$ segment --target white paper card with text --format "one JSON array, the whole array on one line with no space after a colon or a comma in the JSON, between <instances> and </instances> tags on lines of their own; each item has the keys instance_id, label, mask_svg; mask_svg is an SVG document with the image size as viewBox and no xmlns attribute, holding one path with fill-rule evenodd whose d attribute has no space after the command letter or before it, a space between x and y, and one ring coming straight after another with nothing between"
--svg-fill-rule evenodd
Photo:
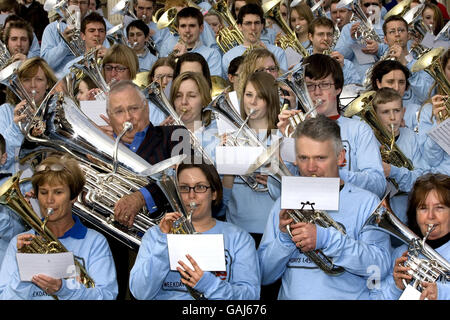
<instances>
[{"instance_id":1,"label":"white paper card with text","mask_svg":"<svg viewBox=\"0 0 450 320\"><path fill-rule=\"evenodd\" d=\"M75 270L74 257L72 252L63 252L61 253L43 254L31 253L33 254L25 253L16 253L16 257L21 281L30 281L34 275L40 274L44 274L53 278L58 279L67 278L76 276Z\"/></svg>"},{"instance_id":2,"label":"white paper card with text","mask_svg":"<svg viewBox=\"0 0 450 320\"><path fill-rule=\"evenodd\" d=\"M186 256L188 254L193 258L200 268L204 271L226 271L224 244L223 234L167 234L168 250L171 270L177 270L176 268L180 266L178 261L184 262L189 268L194 269Z\"/></svg>"},{"instance_id":3,"label":"white paper card with text","mask_svg":"<svg viewBox=\"0 0 450 320\"><path fill-rule=\"evenodd\" d=\"M434 141L448 154L450 155L450 117L443 122L438 125L428 132L428 134L431 138Z\"/></svg>"},{"instance_id":4,"label":"white paper card with text","mask_svg":"<svg viewBox=\"0 0 450 320\"><path fill-rule=\"evenodd\" d=\"M313 207L317 210L339 210L339 191L340 179L338 178L301 177L297 176L282 176L281 195L281 209L302 209L302 202L314 203ZM310 205L306 205L304 209L311 209Z\"/></svg>"}]
</instances>

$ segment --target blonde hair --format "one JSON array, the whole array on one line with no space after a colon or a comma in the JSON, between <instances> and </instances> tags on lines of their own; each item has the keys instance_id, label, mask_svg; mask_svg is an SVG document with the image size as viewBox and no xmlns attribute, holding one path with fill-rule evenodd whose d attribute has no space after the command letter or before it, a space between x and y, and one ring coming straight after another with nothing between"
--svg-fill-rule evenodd
<instances>
[{"instance_id":1,"label":"blonde hair","mask_svg":"<svg viewBox=\"0 0 450 320\"><path fill-rule=\"evenodd\" d=\"M239 75L239 79L238 94L240 101L242 98L241 94L245 88L247 82L247 78L256 71L256 67L259 61L264 58L271 57L280 71L279 64L275 56L272 52L265 48L254 48L247 53L243 61L240 66L241 70Z\"/></svg>"},{"instance_id":2,"label":"blonde hair","mask_svg":"<svg viewBox=\"0 0 450 320\"><path fill-rule=\"evenodd\" d=\"M121 44L115 44L107 50L103 60L102 76L105 77L104 66L109 63L116 63L125 66L129 69L130 75L130 80L134 80L139 69L139 63L138 58L135 52L129 47L125 45Z\"/></svg>"},{"instance_id":3,"label":"blonde hair","mask_svg":"<svg viewBox=\"0 0 450 320\"><path fill-rule=\"evenodd\" d=\"M203 107L207 106L212 101L210 88L205 78L201 74L194 72L188 71L182 73L175 78L172 83L170 93L170 101L173 106L178 91L180 87L182 82L189 79L194 81L197 85L201 96L202 102ZM208 111L202 113L202 121L207 128L211 122L211 113Z\"/></svg>"}]
</instances>

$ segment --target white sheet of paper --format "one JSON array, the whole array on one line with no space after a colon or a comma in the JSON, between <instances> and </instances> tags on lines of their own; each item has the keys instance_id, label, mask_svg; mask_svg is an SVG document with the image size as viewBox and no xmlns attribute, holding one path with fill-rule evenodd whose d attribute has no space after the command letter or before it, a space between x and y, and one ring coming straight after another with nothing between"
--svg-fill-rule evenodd
<instances>
[{"instance_id":1,"label":"white sheet of paper","mask_svg":"<svg viewBox=\"0 0 450 320\"><path fill-rule=\"evenodd\" d=\"M80 105L81 109L92 121L98 125L102 126L108 124L100 117L100 113L106 116L106 100L90 100L88 101L80 101Z\"/></svg>"},{"instance_id":2,"label":"white sheet of paper","mask_svg":"<svg viewBox=\"0 0 450 320\"><path fill-rule=\"evenodd\" d=\"M280 155L284 162L285 161L292 162L292 163L296 161L295 146L295 141L293 138L283 137L283 138L280 149Z\"/></svg>"},{"instance_id":3,"label":"white sheet of paper","mask_svg":"<svg viewBox=\"0 0 450 320\"><path fill-rule=\"evenodd\" d=\"M218 133L220 136L226 133L231 133L236 131L236 127L231 124L228 120L226 120L224 116L220 115L221 116L216 116L216 122L218 130Z\"/></svg>"},{"instance_id":4,"label":"white sheet of paper","mask_svg":"<svg viewBox=\"0 0 450 320\"><path fill-rule=\"evenodd\" d=\"M40 274L44 274L57 279L72 277L76 276L75 270L74 257L72 252L62 252L64 253L42 254L36 254L16 253L16 256L19 269L20 279L23 281L30 281L34 275Z\"/></svg>"},{"instance_id":5,"label":"white sheet of paper","mask_svg":"<svg viewBox=\"0 0 450 320\"><path fill-rule=\"evenodd\" d=\"M238 146L239 147L220 146L216 146L216 167L219 174L225 174L244 175L250 167L256 160L263 150L262 147Z\"/></svg>"},{"instance_id":6,"label":"white sheet of paper","mask_svg":"<svg viewBox=\"0 0 450 320\"><path fill-rule=\"evenodd\" d=\"M358 44L354 44L353 46L352 44L352 49L356 57L358 64L362 64L361 65L365 64L374 63L375 61L375 56L370 54L365 54L367 53L362 52L362 47Z\"/></svg>"},{"instance_id":7,"label":"white sheet of paper","mask_svg":"<svg viewBox=\"0 0 450 320\"><path fill-rule=\"evenodd\" d=\"M424 46L429 48L433 48L435 45L434 40L435 36L429 32L427 32L423 38L421 44Z\"/></svg>"},{"instance_id":8,"label":"white sheet of paper","mask_svg":"<svg viewBox=\"0 0 450 320\"><path fill-rule=\"evenodd\" d=\"M281 195L281 209L302 209L302 202L307 202L314 203L313 207L317 210L338 210L339 206L339 187L340 179L338 178L301 177L297 176L282 176ZM306 209L310 209L310 206L305 206Z\"/></svg>"},{"instance_id":9,"label":"white sheet of paper","mask_svg":"<svg viewBox=\"0 0 450 320\"><path fill-rule=\"evenodd\" d=\"M178 261L182 261L192 269L194 268L186 257L187 253L192 257L203 271L226 271L225 258L224 243L223 234L198 234L194 235L188 234L167 234L168 248L170 264L170 269L175 270L179 265Z\"/></svg>"},{"instance_id":10,"label":"white sheet of paper","mask_svg":"<svg viewBox=\"0 0 450 320\"><path fill-rule=\"evenodd\" d=\"M438 125L428 132L428 134L432 140L436 142L446 153L450 155L450 117L443 122Z\"/></svg>"},{"instance_id":11,"label":"white sheet of paper","mask_svg":"<svg viewBox=\"0 0 450 320\"><path fill-rule=\"evenodd\" d=\"M410 285L407 285L405 289L399 299L400 300L419 300L420 298L421 292L414 288Z\"/></svg>"}]
</instances>

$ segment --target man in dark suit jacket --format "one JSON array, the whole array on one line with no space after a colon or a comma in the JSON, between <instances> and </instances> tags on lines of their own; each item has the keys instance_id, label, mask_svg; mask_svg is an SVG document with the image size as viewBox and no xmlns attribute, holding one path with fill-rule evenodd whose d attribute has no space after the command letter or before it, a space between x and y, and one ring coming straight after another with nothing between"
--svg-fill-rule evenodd
<instances>
[{"instance_id":1,"label":"man in dark suit jacket","mask_svg":"<svg viewBox=\"0 0 450 320\"><path fill-rule=\"evenodd\" d=\"M110 123L110 130L109 134L113 136L118 136L123 129L124 122L130 122L134 127L122 137L121 142L148 162L153 165L180 153L185 153L189 154L190 150L189 137L189 133L185 127L179 126L153 126L149 119L149 106L145 97L137 86L131 81L121 81L113 86L109 92L107 108L107 113ZM132 226L135 216L145 204L151 213L166 206L167 200L160 189L155 184L151 183L138 191L122 197L116 204L114 210L115 216L115 220L124 225ZM179 143L183 143L182 148L179 147Z\"/></svg>"}]
</instances>

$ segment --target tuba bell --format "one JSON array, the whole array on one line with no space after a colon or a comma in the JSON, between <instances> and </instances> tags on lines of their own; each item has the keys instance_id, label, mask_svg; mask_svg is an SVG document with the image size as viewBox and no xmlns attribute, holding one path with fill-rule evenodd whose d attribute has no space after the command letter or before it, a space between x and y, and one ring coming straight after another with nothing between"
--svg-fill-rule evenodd
<instances>
[{"instance_id":1,"label":"tuba bell","mask_svg":"<svg viewBox=\"0 0 450 320\"><path fill-rule=\"evenodd\" d=\"M221 29L218 33L216 37L216 41L218 45L222 51L224 53L236 46L241 44L245 41L242 33L239 29L235 20L231 13L225 0L219 0L217 1L213 1L212 6L215 12L217 12L222 19L228 26Z\"/></svg>"},{"instance_id":2,"label":"tuba bell","mask_svg":"<svg viewBox=\"0 0 450 320\"><path fill-rule=\"evenodd\" d=\"M380 203L364 224L365 230L380 230L389 234L399 239L403 242L408 245L408 259L403 266L412 268L408 273L413 277L412 286L420 291L422 290L421 285L422 281L433 283L437 281L441 278L448 282L450 279L450 263L438 253L429 246L425 241L432 228L429 228L427 235L422 240L405 225L399 220L390 207L388 200L385 198ZM421 259L420 255L426 257Z\"/></svg>"},{"instance_id":3,"label":"tuba bell","mask_svg":"<svg viewBox=\"0 0 450 320\"><path fill-rule=\"evenodd\" d=\"M24 253L36 253L45 254L69 252L53 233L45 226L48 220L48 216L42 221L21 193L19 184L20 182L21 171L20 171L7 180L4 184L0 186L0 204L4 205L11 209L33 229L38 234L33 239L29 245L24 246L20 251ZM95 288L95 281L89 276L84 266L75 258L74 260L76 268L79 273L81 283L88 288ZM57 299L57 295L52 297Z\"/></svg>"},{"instance_id":4,"label":"tuba bell","mask_svg":"<svg viewBox=\"0 0 450 320\"><path fill-rule=\"evenodd\" d=\"M439 47L431 50L420 57L414 64L411 69L412 72L417 72L423 70L430 74L443 91L445 95L450 96L450 83L446 76L446 75L441 64L441 56L447 51L443 47ZM450 101L448 97L445 100L446 113L440 111L439 115L440 121L444 121L450 117Z\"/></svg>"}]
</instances>

